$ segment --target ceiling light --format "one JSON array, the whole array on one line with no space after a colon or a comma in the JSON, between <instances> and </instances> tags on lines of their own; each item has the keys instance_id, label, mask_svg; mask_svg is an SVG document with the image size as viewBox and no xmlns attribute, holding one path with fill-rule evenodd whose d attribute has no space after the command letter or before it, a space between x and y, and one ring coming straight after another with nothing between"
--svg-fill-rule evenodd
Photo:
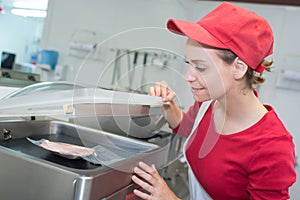
<instances>
[{"instance_id":1,"label":"ceiling light","mask_svg":"<svg viewBox=\"0 0 300 200\"><path fill-rule=\"evenodd\" d=\"M12 10L11 8L11 13L15 15L27 17L38 17L43 18L47 16L47 12L44 10L39 10L29 9L25 9L13 8Z\"/></svg>"},{"instance_id":2,"label":"ceiling light","mask_svg":"<svg viewBox=\"0 0 300 200\"><path fill-rule=\"evenodd\" d=\"M19 1L15 1L13 4L13 7L18 8L30 9L39 10L47 10L48 2L48 0L37 0L39 1L33 0L35 1L31 0L29 0L23 1L25 0L21 1L23 0Z\"/></svg>"}]
</instances>

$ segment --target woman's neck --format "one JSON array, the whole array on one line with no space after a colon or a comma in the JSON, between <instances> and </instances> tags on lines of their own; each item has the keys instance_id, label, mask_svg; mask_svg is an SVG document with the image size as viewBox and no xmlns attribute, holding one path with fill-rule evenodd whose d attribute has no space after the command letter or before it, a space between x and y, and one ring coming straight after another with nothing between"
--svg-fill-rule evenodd
<instances>
[{"instance_id":1,"label":"woman's neck","mask_svg":"<svg viewBox=\"0 0 300 200\"><path fill-rule=\"evenodd\" d=\"M267 112L267 110L254 94L252 90L250 90L244 93L240 91L238 94L232 95L228 94L224 97L217 100L213 112L213 117L216 130L220 133L224 134L228 134L240 131L245 129L249 127L259 121Z\"/></svg>"}]
</instances>

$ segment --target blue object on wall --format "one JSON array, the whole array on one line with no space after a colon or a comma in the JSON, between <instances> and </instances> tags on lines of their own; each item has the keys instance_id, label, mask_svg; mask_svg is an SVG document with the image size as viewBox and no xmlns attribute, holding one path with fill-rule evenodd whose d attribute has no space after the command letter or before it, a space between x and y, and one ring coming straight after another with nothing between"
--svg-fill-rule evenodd
<instances>
[{"instance_id":1,"label":"blue object on wall","mask_svg":"<svg viewBox=\"0 0 300 200\"><path fill-rule=\"evenodd\" d=\"M37 64L49 64L52 70L54 70L58 60L58 52L53 50L39 50L37 56Z\"/></svg>"}]
</instances>

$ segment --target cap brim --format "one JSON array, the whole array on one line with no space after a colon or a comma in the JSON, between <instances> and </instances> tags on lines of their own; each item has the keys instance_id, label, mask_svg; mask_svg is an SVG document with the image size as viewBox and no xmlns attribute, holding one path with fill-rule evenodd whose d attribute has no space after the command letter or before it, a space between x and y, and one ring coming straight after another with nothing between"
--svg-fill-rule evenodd
<instances>
[{"instance_id":1,"label":"cap brim","mask_svg":"<svg viewBox=\"0 0 300 200\"><path fill-rule=\"evenodd\" d=\"M178 34L186 36L191 39L205 45L218 48L227 49L227 47L221 42L216 38L200 25L196 23L192 22L184 21L183 20L169 19L167 23L167 28L172 32L176 34Z\"/></svg>"}]
</instances>

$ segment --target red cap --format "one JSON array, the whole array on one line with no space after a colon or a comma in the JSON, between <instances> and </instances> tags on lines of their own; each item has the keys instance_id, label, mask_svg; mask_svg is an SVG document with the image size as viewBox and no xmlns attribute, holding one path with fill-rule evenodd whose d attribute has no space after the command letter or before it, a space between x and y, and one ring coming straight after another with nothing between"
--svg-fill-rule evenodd
<instances>
[{"instance_id":1,"label":"red cap","mask_svg":"<svg viewBox=\"0 0 300 200\"><path fill-rule=\"evenodd\" d=\"M265 58L273 53L273 47L274 39L272 29L266 20L262 17L251 11L242 8L227 2L224 2L205 16L199 21L195 23L181 20L171 19L167 22L167 28L171 31L177 34L184 35L191 39L203 44L213 47L224 49L228 49L235 53L240 58L251 68L260 73L266 68L260 64Z\"/></svg>"}]
</instances>

